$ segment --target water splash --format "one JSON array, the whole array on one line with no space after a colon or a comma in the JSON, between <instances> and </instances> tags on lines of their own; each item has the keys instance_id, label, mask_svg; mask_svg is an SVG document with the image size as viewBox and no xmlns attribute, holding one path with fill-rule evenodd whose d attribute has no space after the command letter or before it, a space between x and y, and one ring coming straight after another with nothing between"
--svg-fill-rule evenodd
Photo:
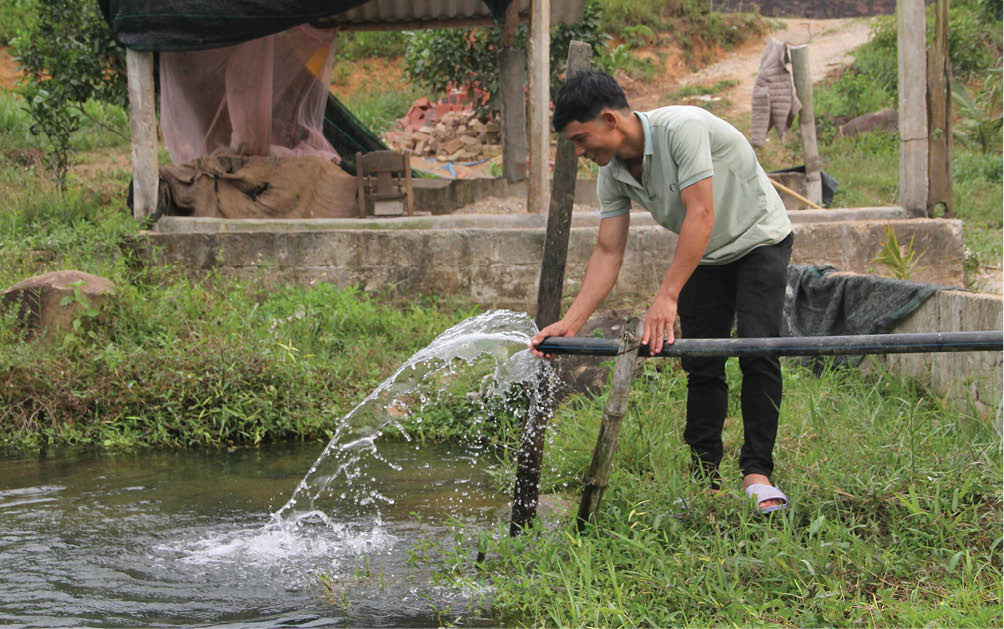
<instances>
[{"instance_id":1,"label":"water splash","mask_svg":"<svg viewBox=\"0 0 1004 629\"><path fill-rule=\"evenodd\" d=\"M303 479L288 502L272 515L272 526L286 529L308 525L333 526L326 513L326 502L337 503L339 513L353 512L363 520L380 519L380 508L395 503L375 486L377 480L365 471L374 460L396 471L404 471L396 463L383 457L377 447L377 439L386 432L394 430L406 439L411 439L401 419L419 411L439 393L451 377L475 367L487 368L478 392L471 393L482 400L503 394L516 386L524 386L531 409L545 405L539 392L553 391L557 378L550 366L534 357L526 348L528 341L538 330L528 314L504 310L492 310L465 320L443 332L427 346L413 355L339 422L329 443Z\"/></svg>"}]
</instances>

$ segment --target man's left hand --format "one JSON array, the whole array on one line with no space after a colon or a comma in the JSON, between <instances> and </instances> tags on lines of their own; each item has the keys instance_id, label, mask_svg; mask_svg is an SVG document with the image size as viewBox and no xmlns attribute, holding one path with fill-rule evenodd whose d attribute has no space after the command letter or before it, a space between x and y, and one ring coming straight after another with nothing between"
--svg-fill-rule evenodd
<instances>
[{"instance_id":1,"label":"man's left hand","mask_svg":"<svg viewBox=\"0 0 1004 629\"><path fill-rule=\"evenodd\" d=\"M674 340L674 325L677 313L677 299L660 292L654 300L646 316L642 340L642 344L648 344L650 355L657 355L662 349L665 344L672 344Z\"/></svg>"}]
</instances>

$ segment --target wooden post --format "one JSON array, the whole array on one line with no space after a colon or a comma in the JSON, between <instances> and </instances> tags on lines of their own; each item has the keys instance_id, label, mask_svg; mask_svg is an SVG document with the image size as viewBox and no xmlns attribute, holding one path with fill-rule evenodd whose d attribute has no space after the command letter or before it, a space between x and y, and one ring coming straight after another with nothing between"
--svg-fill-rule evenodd
<instances>
[{"instance_id":1,"label":"wooden post","mask_svg":"<svg viewBox=\"0 0 1004 629\"><path fill-rule=\"evenodd\" d=\"M537 327L542 328L558 319L560 308L578 160L572 143L561 138L558 143L555 168L538 294ZM543 441L550 413L542 398L543 391L537 390L536 412L528 412L517 457L517 469L511 517L510 534L515 536L535 517L538 503L540 470L543 451ZM591 53L591 47L582 41L572 41L568 55L568 75L587 66Z\"/></svg>"},{"instance_id":2,"label":"wooden post","mask_svg":"<svg viewBox=\"0 0 1004 629\"><path fill-rule=\"evenodd\" d=\"M928 124L926 100L925 7L923 0L897 0L898 34L898 101L900 144L899 187L900 204L913 216L927 216L928 170Z\"/></svg>"},{"instance_id":3,"label":"wooden post","mask_svg":"<svg viewBox=\"0 0 1004 629\"><path fill-rule=\"evenodd\" d=\"M618 439L621 422L627 410L627 399L633 378L641 338L643 331L643 320L634 317L626 324L621 338L599 435L581 499L577 519L579 532L583 530L586 524L593 519L609 480L612 461Z\"/></svg>"},{"instance_id":4,"label":"wooden post","mask_svg":"<svg viewBox=\"0 0 1004 629\"><path fill-rule=\"evenodd\" d=\"M539 329L559 320L570 228L577 176L578 159L572 142L559 136L556 154L542 264L538 291L536 323ZM587 67L591 56L591 47L583 41L572 41L569 47L566 76L570 76Z\"/></svg>"},{"instance_id":5,"label":"wooden post","mask_svg":"<svg viewBox=\"0 0 1004 629\"><path fill-rule=\"evenodd\" d=\"M550 155L549 94L549 64L550 0L531 0L531 24L529 74L529 170L527 212L542 213L548 208L548 183Z\"/></svg>"},{"instance_id":6,"label":"wooden post","mask_svg":"<svg viewBox=\"0 0 1004 629\"><path fill-rule=\"evenodd\" d=\"M814 116L811 73L809 63L808 45L792 46L789 51L792 65L796 94L801 102L802 108L799 113L799 120L805 163L805 173L806 195L809 200L816 204L822 203L821 164L816 135L816 128Z\"/></svg>"},{"instance_id":7,"label":"wooden post","mask_svg":"<svg viewBox=\"0 0 1004 629\"><path fill-rule=\"evenodd\" d=\"M131 153L133 169L133 216L138 221L142 221L145 217L153 214L157 208L159 177L157 149L157 136L153 68L153 53L126 49L128 91L130 110L131 134Z\"/></svg>"},{"instance_id":8,"label":"wooden post","mask_svg":"<svg viewBox=\"0 0 1004 629\"><path fill-rule=\"evenodd\" d=\"M545 436L549 417L553 410L549 400L544 397L548 394L544 373L545 367L541 366L534 390L527 390L528 408L517 456L517 466L511 513L510 536L519 535L536 517L539 494L539 482Z\"/></svg>"},{"instance_id":9,"label":"wooden post","mask_svg":"<svg viewBox=\"0 0 1004 629\"><path fill-rule=\"evenodd\" d=\"M501 114L502 120L502 154L503 176L510 183L525 180L527 176L527 160L528 154L526 124L526 49L513 47L519 18L518 14L519 4L518 0L513 0L506 9L501 36L501 49L499 53Z\"/></svg>"},{"instance_id":10,"label":"wooden post","mask_svg":"<svg viewBox=\"0 0 1004 629\"><path fill-rule=\"evenodd\" d=\"M944 205L944 217L949 218L955 217L952 189L952 153L951 88L952 78L950 62L948 55L948 38L949 0L937 0L936 10L935 38L932 47L928 49L927 64L927 76L929 159L929 180L927 210L928 216L934 216L936 205Z\"/></svg>"}]
</instances>

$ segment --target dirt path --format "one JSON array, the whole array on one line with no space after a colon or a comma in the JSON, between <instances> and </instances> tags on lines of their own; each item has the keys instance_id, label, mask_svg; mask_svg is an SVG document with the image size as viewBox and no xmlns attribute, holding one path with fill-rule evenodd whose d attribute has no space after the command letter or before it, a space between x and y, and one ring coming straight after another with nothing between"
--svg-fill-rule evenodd
<instances>
[{"instance_id":1,"label":"dirt path","mask_svg":"<svg viewBox=\"0 0 1004 629\"><path fill-rule=\"evenodd\" d=\"M4 90L11 89L15 86L21 75L16 63L6 47L0 47L0 91Z\"/></svg>"},{"instance_id":2,"label":"dirt path","mask_svg":"<svg viewBox=\"0 0 1004 629\"><path fill-rule=\"evenodd\" d=\"M792 45L808 44L812 78L814 82L820 81L832 70L850 64L853 59L853 51L870 39L869 20L865 18L845 19L794 19L778 20L786 26L764 37L751 40L718 61L696 72L679 75L670 71L655 89L638 87L627 90L633 106L638 109L648 109L668 104L665 95L682 87L694 85L710 86L720 81L731 80L738 81L737 85L717 95L728 99L732 105L722 113L728 116L740 115L751 110L753 86L763 50L770 36Z\"/></svg>"}]
</instances>

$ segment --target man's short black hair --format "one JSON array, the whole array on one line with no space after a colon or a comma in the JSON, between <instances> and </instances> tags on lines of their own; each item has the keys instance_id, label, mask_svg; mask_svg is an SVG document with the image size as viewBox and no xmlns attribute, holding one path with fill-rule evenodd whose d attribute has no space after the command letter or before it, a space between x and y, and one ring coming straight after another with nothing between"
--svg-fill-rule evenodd
<instances>
[{"instance_id":1,"label":"man's short black hair","mask_svg":"<svg viewBox=\"0 0 1004 629\"><path fill-rule=\"evenodd\" d=\"M555 131L560 133L571 121L587 122L596 118L606 108L618 110L629 109L628 101L622 89L613 77L605 72L594 70L582 70L569 77L559 91L556 101L552 121Z\"/></svg>"}]
</instances>

